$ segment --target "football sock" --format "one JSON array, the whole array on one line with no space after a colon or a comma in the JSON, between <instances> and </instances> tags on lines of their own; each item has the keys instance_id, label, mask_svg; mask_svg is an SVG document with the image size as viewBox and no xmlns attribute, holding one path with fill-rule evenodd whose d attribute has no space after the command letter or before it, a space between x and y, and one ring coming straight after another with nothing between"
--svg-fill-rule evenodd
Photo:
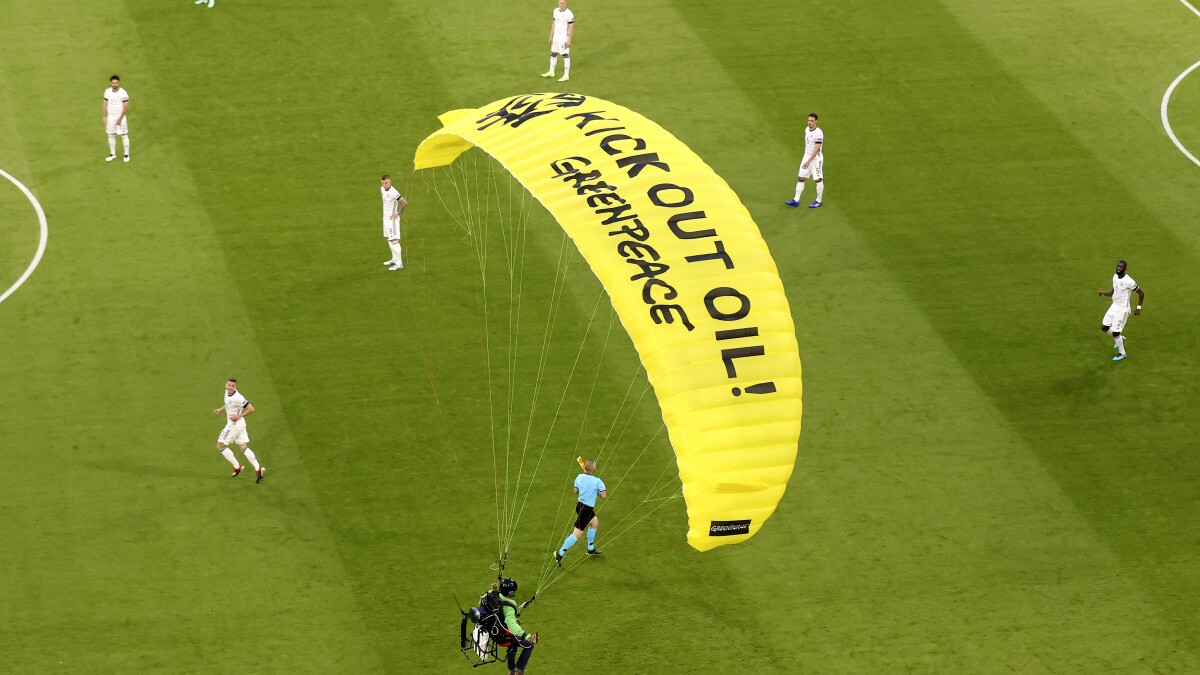
<instances>
[{"instance_id":1,"label":"football sock","mask_svg":"<svg viewBox=\"0 0 1200 675\"><path fill-rule=\"evenodd\" d=\"M558 57L556 53L551 55L549 72L554 72L556 68Z\"/></svg>"},{"instance_id":2,"label":"football sock","mask_svg":"<svg viewBox=\"0 0 1200 675\"><path fill-rule=\"evenodd\" d=\"M565 555L568 549L572 547L577 540L577 538L573 533L567 537L559 551L559 555Z\"/></svg>"},{"instance_id":3,"label":"football sock","mask_svg":"<svg viewBox=\"0 0 1200 675\"><path fill-rule=\"evenodd\" d=\"M393 262L400 264L403 262L401 244L397 241L395 242L389 241L389 248L391 249L393 256Z\"/></svg>"},{"instance_id":4,"label":"football sock","mask_svg":"<svg viewBox=\"0 0 1200 675\"><path fill-rule=\"evenodd\" d=\"M823 182L816 182L816 202L823 202L823 192L824 186Z\"/></svg>"},{"instance_id":5,"label":"football sock","mask_svg":"<svg viewBox=\"0 0 1200 675\"><path fill-rule=\"evenodd\" d=\"M260 465L253 451L248 447L242 451L244 455L256 472L260 469Z\"/></svg>"},{"instance_id":6,"label":"football sock","mask_svg":"<svg viewBox=\"0 0 1200 675\"><path fill-rule=\"evenodd\" d=\"M238 463L231 449L227 447L221 450L221 454L229 461L232 466L236 469L238 465Z\"/></svg>"},{"instance_id":7,"label":"football sock","mask_svg":"<svg viewBox=\"0 0 1200 675\"><path fill-rule=\"evenodd\" d=\"M571 65L571 60L569 55L564 55L564 76L569 76L569 73Z\"/></svg>"},{"instance_id":8,"label":"football sock","mask_svg":"<svg viewBox=\"0 0 1200 675\"><path fill-rule=\"evenodd\" d=\"M1115 345L1118 349L1120 354L1124 355L1126 352L1124 346L1124 336L1120 336L1114 339Z\"/></svg>"},{"instance_id":9,"label":"football sock","mask_svg":"<svg viewBox=\"0 0 1200 675\"><path fill-rule=\"evenodd\" d=\"M795 193L794 200L795 201L799 202L804 188L804 182L798 180Z\"/></svg>"},{"instance_id":10,"label":"football sock","mask_svg":"<svg viewBox=\"0 0 1200 675\"><path fill-rule=\"evenodd\" d=\"M123 142L124 152L125 156L129 156L130 152L130 141L127 134L121 137Z\"/></svg>"},{"instance_id":11,"label":"football sock","mask_svg":"<svg viewBox=\"0 0 1200 675\"><path fill-rule=\"evenodd\" d=\"M594 544L597 531L597 528L589 528L586 532L588 550L594 550L596 544Z\"/></svg>"},{"instance_id":12,"label":"football sock","mask_svg":"<svg viewBox=\"0 0 1200 675\"><path fill-rule=\"evenodd\" d=\"M116 139L115 135L111 134L108 136L108 140L110 149L110 156L116 156Z\"/></svg>"}]
</instances>

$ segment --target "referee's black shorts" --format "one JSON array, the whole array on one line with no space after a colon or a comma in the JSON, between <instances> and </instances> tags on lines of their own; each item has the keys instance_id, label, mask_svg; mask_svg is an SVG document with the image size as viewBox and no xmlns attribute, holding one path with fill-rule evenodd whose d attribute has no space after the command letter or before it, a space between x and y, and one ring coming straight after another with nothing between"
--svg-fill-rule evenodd
<instances>
[{"instance_id":1,"label":"referee's black shorts","mask_svg":"<svg viewBox=\"0 0 1200 675\"><path fill-rule=\"evenodd\" d=\"M576 507L576 511L578 515L574 525L575 529L583 530L587 529L590 522L595 516L594 508L581 502L577 502Z\"/></svg>"}]
</instances>

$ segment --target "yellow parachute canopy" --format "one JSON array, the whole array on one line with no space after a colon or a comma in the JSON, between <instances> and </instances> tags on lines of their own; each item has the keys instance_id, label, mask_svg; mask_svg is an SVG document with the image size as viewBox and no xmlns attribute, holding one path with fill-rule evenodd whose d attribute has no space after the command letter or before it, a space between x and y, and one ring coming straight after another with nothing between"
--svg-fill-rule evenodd
<instances>
[{"instance_id":1,"label":"yellow parachute canopy","mask_svg":"<svg viewBox=\"0 0 1200 675\"><path fill-rule=\"evenodd\" d=\"M444 127L426 138L415 153L414 170L448 165L474 145L498 161L558 220L601 282L637 350L655 392L677 459L689 521L688 543L700 551L743 541L754 535L779 504L794 466L801 427L801 367L793 320L777 268L755 222L732 189L687 146L653 122L626 108L597 98L567 93L516 95L473 110L455 110L439 116Z\"/></svg>"}]
</instances>

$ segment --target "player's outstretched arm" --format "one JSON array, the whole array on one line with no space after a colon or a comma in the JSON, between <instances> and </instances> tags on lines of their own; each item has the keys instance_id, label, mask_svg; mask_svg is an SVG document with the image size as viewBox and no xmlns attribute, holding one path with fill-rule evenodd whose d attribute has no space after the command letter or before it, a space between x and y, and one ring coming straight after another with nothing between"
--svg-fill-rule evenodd
<instances>
[{"instance_id":1,"label":"player's outstretched arm","mask_svg":"<svg viewBox=\"0 0 1200 675\"><path fill-rule=\"evenodd\" d=\"M221 413L225 410L225 406L224 405L214 410L212 414L217 415Z\"/></svg>"},{"instance_id":2,"label":"player's outstretched arm","mask_svg":"<svg viewBox=\"0 0 1200 675\"><path fill-rule=\"evenodd\" d=\"M1106 291L1102 289L1099 292L1099 296L1106 297L1110 297L1112 296L1114 291L1112 290Z\"/></svg>"}]
</instances>

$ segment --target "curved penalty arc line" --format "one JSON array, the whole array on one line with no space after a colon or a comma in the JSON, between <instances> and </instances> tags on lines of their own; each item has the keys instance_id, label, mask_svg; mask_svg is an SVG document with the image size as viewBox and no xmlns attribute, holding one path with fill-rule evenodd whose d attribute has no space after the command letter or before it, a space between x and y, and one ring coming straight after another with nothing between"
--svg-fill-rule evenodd
<instances>
[{"instance_id":1,"label":"curved penalty arc line","mask_svg":"<svg viewBox=\"0 0 1200 675\"><path fill-rule=\"evenodd\" d=\"M32 205L38 217L40 229L40 237L38 246L35 256L20 278L15 281L0 297L0 304L14 293L32 274L39 264L44 254L48 239L48 223L43 209L40 203L30 190L13 176L0 169L0 175L10 181L22 192Z\"/></svg>"},{"instance_id":2,"label":"curved penalty arc line","mask_svg":"<svg viewBox=\"0 0 1200 675\"><path fill-rule=\"evenodd\" d=\"M1161 122L1170 139L1179 150L1191 161L1200 167L1200 160L1185 147L1175 134L1170 124L1168 110L1170 99L1176 87L1190 74L1200 66L1200 60L1181 73L1170 85L1164 94L1160 109ZM1200 11L1186 0L1179 1L1198 17L1200 17Z\"/></svg>"},{"instance_id":3,"label":"curved penalty arc line","mask_svg":"<svg viewBox=\"0 0 1200 675\"><path fill-rule=\"evenodd\" d=\"M1178 138L1171 127L1169 119L1168 110L1170 99L1175 89L1180 82L1200 66L1200 60L1188 68L1175 79L1167 89L1163 97L1161 105L1161 120L1164 128L1169 137L1176 147L1191 161L1198 166L1200 166L1200 160L1187 149Z\"/></svg>"}]
</instances>

